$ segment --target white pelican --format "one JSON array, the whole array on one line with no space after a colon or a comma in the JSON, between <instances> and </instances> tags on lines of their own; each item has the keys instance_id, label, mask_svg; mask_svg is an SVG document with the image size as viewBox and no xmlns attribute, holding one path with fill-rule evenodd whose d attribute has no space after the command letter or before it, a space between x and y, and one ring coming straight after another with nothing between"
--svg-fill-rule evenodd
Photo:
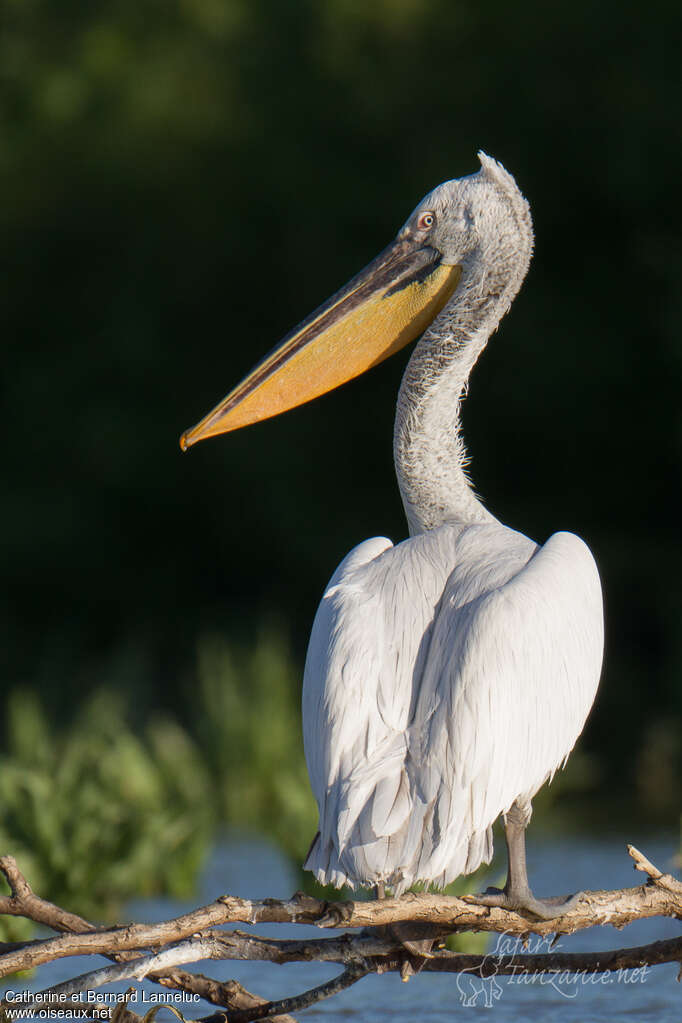
<instances>
[{"instance_id":1,"label":"white pelican","mask_svg":"<svg viewBox=\"0 0 682 1023\"><path fill-rule=\"evenodd\" d=\"M283 341L239 386L181 440L183 449L202 439L264 419L324 393L359 374L422 334L406 369L399 394L394 436L395 468L411 536L396 546L381 536L355 546L333 574L317 612L308 649L303 688L303 721L306 758L319 811L319 827L305 864L323 884L391 886L397 895L418 881L443 885L491 860L493 822L503 814L508 856L508 876L504 891L489 889L478 901L528 911L547 920L566 910L573 900L534 898L527 880L524 840L533 796L566 760L581 731L596 694L604 645L602 601L597 567L586 543L568 532L556 533L542 546L500 523L475 495L465 470L465 452L459 429L459 410L472 367L519 290L532 256L533 234L529 207L509 172L481 152L479 173L440 185L422 200L387 249Z\"/></svg>"}]
</instances>

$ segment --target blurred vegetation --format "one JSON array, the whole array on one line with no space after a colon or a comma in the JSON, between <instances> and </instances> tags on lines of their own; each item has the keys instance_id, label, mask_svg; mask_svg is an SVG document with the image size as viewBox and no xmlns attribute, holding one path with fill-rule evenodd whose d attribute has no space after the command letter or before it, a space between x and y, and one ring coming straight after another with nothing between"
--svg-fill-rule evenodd
<instances>
[{"instance_id":1,"label":"blurred vegetation","mask_svg":"<svg viewBox=\"0 0 682 1023\"><path fill-rule=\"evenodd\" d=\"M165 892L177 896L190 895L213 825L210 779L195 743L179 725L168 719L152 720L138 733L130 725L131 709L120 692L102 688L89 698L71 724L55 734L39 698L33 692L12 692L7 702L5 723L7 750L0 758L0 849L14 855L37 893L86 917L112 918L127 897Z\"/></svg>"},{"instance_id":2,"label":"blurred vegetation","mask_svg":"<svg viewBox=\"0 0 682 1023\"><path fill-rule=\"evenodd\" d=\"M251 650L229 648L220 638L201 643L195 694L183 723L153 714L141 720L123 686L105 685L88 698L73 721L55 733L40 698L32 691L15 691L8 696L4 721L6 750L0 757L0 850L15 856L34 889L43 897L93 919L114 919L126 898L164 893L175 897L191 896L207 848L223 826L266 835L299 865L316 830L316 810L306 773L297 696L298 674L281 630L269 627ZM1 935L17 934L20 922L10 919Z\"/></svg>"},{"instance_id":3,"label":"blurred vegetation","mask_svg":"<svg viewBox=\"0 0 682 1023\"><path fill-rule=\"evenodd\" d=\"M220 636L205 640L199 650L199 687L195 709L195 728L208 770L214 781L217 818L236 828L266 834L296 863L301 864L317 828L317 812L309 784L303 749L299 704L300 674L281 632L271 627L263 631L252 650L234 650Z\"/></svg>"},{"instance_id":4,"label":"blurred vegetation","mask_svg":"<svg viewBox=\"0 0 682 1023\"><path fill-rule=\"evenodd\" d=\"M151 856L144 835L167 833L179 874L189 876L203 835L182 830L211 773L222 780L210 812L252 822L263 812L288 849L306 813L296 716L298 669L271 670L273 716L264 730L251 700L266 684L256 630L274 614L283 618L300 666L317 601L335 565L356 542L370 535L404 536L405 526L391 466L391 417L406 354L318 402L181 455L176 440L291 327L379 251L423 194L440 180L474 171L479 146L506 163L531 201L537 233L536 257L522 294L476 370L464 415L476 487L499 518L540 541L559 528L584 536L600 563L608 606L605 678L583 742L606 798L666 821L679 808L682 759L682 548L680 541L682 326L682 210L679 203L682 13L673 0L652 3L484 4L468 0L328 0L191 0L97 3L6 0L0 37L0 229L4 253L0 298L6 371L0 384L6 432L0 538L0 646L5 697L1 824L27 853L44 858L65 893L88 864L70 863L66 850L110 842L108 857L129 856L149 884L178 885L173 864ZM97 810L69 810L96 782L108 796ZM290 738L278 778L269 728ZM195 762L189 742L201 750L196 775L174 776L173 763ZM48 849L45 821L63 837ZM297 794L282 810L280 785ZM112 890L125 891L122 862ZM178 815L164 817L173 792ZM43 808L29 823L21 808Z\"/></svg>"}]
</instances>

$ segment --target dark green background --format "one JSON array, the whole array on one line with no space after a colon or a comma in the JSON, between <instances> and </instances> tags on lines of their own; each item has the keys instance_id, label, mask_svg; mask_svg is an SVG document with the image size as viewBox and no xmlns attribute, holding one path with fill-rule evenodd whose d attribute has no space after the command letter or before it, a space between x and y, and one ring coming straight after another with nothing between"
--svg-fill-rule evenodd
<instances>
[{"instance_id":1,"label":"dark green background","mask_svg":"<svg viewBox=\"0 0 682 1023\"><path fill-rule=\"evenodd\" d=\"M499 519L540 541L559 528L583 535L597 557L605 586L608 640L603 685L585 742L601 759L603 780L675 801L682 702L680 503L682 344L680 179L682 168L679 3L455 3L451 0L212 0L95 2L7 0L0 46L3 389L2 644L5 686L40 685L56 716L69 716L85 691L107 679L136 689L139 708L183 708L191 698L198 638L218 630L247 644L263 620L275 614L290 631L301 660L317 601L333 568L352 545L370 535L405 536L391 461L393 407L406 353L330 396L277 419L180 454L177 436L206 412L285 332L380 251L424 193L444 179L475 172L479 147L503 161L531 202L537 234L536 255L521 295L475 371L463 416L476 487Z\"/></svg>"}]
</instances>

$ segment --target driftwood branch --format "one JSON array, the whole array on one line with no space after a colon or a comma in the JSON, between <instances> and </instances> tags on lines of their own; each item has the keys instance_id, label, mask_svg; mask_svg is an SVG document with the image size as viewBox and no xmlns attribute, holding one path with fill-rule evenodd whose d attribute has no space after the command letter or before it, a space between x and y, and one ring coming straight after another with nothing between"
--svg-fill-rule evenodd
<instances>
[{"instance_id":1,"label":"driftwood branch","mask_svg":"<svg viewBox=\"0 0 682 1023\"><path fill-rule=\"evenodd\" d=\"M158 924L100 928L36 896L11 857L0 858L0 869L10 885L10 895L0 897L0 912L23 916L61 932L58 936L13 945L0 950L0 977L72 955L95 954L107 956L115 965L98 968L36 995L36 1002L77 998L86 991L126 979L145 979L204 998L226 1010L205 1018L213 1023L237 1023L266 1018L292 1023L289 1012L296 1012L357 982L368 973L400 972L405 978L412 971L469 973L481 977L526 973L565 975L648 969L663 962L682 962L682 937L638 947L591 954L571 954L551 950L558 937L592 926L608 924L620 929L635 920L659 915L682 919L682 883L657 869L641 852L629 845L628 851L636 868L648 876L641 886L614 891L586 892L571 911L553 921L540 921L514 912L477 905L469 899L425 894L408 894L397 900L326 902L298 893L289 900L246 900L227 895L188 914ZM277 963L312 961L336 963L344 968L336 978L303 994L276 1002L265 1002L233 982L223 983L176 968L201 959L262 960ZM399 942L428 935L436 940L446 934L465 931L491 931L503 936L494 952L481 956L462 955L437 946L428 957L413 957ZM315 924L321 928L377 928L381 930L301 941L266 938L249 933L218 929L226 924L263 922ZM548 951L521 951L533 933ZM384 925L401 923L400 940L392 939ZM130 1023L138 1017L128 1010L125 1018Z\"/></svg>"}]
</instances>

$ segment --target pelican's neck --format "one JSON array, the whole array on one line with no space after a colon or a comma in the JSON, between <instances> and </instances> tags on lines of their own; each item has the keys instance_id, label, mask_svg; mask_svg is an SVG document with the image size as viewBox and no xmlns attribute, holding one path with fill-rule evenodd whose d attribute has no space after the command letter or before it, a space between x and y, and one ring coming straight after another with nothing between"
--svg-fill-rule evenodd
<instances>
[{"instance_id":1,"label":"pelican's neck","mask_svg":"<svg viewBox=\"0 0 682 1023\"><path fill-rule=\"evenodd\" d=\"M527 262L510 279L491 281L490 277L463 281L453 301L443 311L415 348L404 375L398 398L394 437L394 453L396 472L411 536L429 530L450 521L468 523L491 521L494 517L475 495L466 472L466 452L460 432L460 404L465 394L470 373L477 359L517 292L527 268Z\"/></svg>"},{"instance_id":2,"label":"pelican's neck","mask_svg":"<svg viewBox=\"0 0 682 1023\"><path fill-rule=\"evenodd\" d=\"M481 170L478 174L440 186L424 200L424 209L441 209L439 244L453 264L461 266L462 276L454 295L418 343L409 362L399 392L394 435L394 457L398 481L411 535L434 529L446 522L474 523L495 520L475 495L466 474L466 454L460 434L459 411L471 370L489 338L512 303L526 275L533 249L533 231L529 207L512 177L500 164L480 152Z\"/></svg>"}]
</instances>

